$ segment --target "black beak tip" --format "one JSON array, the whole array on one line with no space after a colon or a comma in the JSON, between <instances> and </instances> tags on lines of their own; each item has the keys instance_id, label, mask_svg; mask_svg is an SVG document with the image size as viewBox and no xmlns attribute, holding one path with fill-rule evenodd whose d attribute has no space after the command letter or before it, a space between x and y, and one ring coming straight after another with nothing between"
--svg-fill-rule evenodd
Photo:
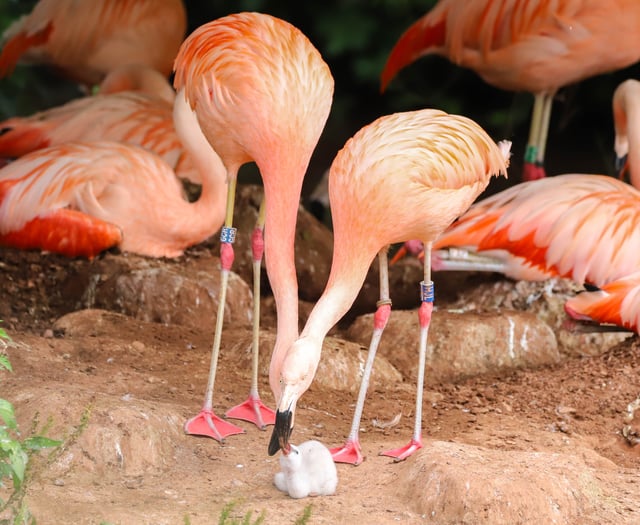
<instances>
[{"instance_id":1,"label":"black beak tip","mask_svg":"<svg viewBox=\"0 0 640 525\"><path fill-rule=\"evenodd\" d=\"M292 430L291 422L292 418L292 412L289 410L284 411L276 410L276 420L269 444L268 449L268 454L271 456L275 455L279 450L288 451L289 447L289 440Z\"/></svg>"}]
</instances>

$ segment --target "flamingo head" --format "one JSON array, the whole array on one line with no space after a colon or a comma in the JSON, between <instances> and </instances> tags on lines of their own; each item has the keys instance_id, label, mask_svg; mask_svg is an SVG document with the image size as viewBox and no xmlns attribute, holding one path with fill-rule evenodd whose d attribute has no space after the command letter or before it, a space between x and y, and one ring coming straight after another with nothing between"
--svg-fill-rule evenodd
<instances>
[{"instance_id":1,"label":"flamingo head","mask_svg":"<svg viewBox=\"0 0 640 525\"><path fill-rule=\"evenodd\" d=\"M280 450L287 456L291 450L289 440L292 433L295 421L295 412L297 401L309 387L316 373L323 341L307 336L301 338L294 342L287 352L281 369L279 381L280 393L276 413L276 420L268 449L269 455L274 455Z\"/></svg>"}]
</instances>

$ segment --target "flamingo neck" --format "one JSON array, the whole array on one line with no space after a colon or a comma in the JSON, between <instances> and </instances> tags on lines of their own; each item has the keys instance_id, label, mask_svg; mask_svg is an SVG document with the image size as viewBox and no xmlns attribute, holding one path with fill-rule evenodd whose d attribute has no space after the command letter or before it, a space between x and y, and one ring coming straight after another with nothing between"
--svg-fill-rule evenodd
<instances>
[{"instance_id":1,"label":"flamingo neck","mask_svg":"<svg viewBox=\"0 0 640 525\"><path fill-rule=\"evenodd\" d=\"M189 215L194 216L210 234L219 229L224 220L227 189L227 171L222 161L202 132L196 115L185 98L183 90L180 90L176 95L173 114L175 128L185 150L191 158L194 166L201 176L202 184L201 195L197 202L193 204L194 213Z\"/></svg>"},{"instance_id":2,"label":"flamingo neck","mask_svg":"<svg viewBox=\"0 0 640 525\"><path fill-rule=\"evenodd\" d=\"M322 295L314 307L301 334L301 335L319 339L324 339L329 330L346 314L353 304L365 280L370 265L375 255L359 254L341 255L339 246L335 245L331 271L327 285Z\"/></svg>"}]
</instances>

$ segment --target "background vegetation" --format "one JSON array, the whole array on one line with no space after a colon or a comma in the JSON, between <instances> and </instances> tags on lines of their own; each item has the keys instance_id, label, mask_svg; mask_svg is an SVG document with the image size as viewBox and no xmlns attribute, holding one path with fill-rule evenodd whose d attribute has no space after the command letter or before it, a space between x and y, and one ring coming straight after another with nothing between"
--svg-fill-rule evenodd
<instances>
[{"instance_id":1,"label":"background vegetation","mask_svg":"<svg viewBox=\"0 0 640 525\"><path fill-rule=\"evenodd\" d=\"M520 180L522 153L527 136L532 97L526 93L505 92L487 85L472 72L458 67L439 57L425 57L402 71L383 95L379 89L379 76L391 47L406 28L435 4L435 0L325 0L321 2L294 2L283 0L185 0L189 19L189 32L205 22L238 11L261 11L286 19L301 29L319 49L332 70L336 84L334 103L327 125L311 164L304 191L307 196L345 141L362 126L384 114L426 107L434 107L472 117L496 139L508 138L514 141L514 154L509 184ZM613 173L611 98L614 88L624 79L639 76L640 69L637 65L625 70L589 79L563 90L555 103L547 153L547 167L549 174L568 172ZM0 80L0 117L29 114L35 110L59 104L80 94L77 89L44 69L21 66L10 79ZM0 29L4 29L18 15L29 11L35 0L0 0ZM255 178L255 172L250 167L243 172L248 179ZM491 190L500 189L500 184L493 184Z\"/></svg>"}]
</instances>

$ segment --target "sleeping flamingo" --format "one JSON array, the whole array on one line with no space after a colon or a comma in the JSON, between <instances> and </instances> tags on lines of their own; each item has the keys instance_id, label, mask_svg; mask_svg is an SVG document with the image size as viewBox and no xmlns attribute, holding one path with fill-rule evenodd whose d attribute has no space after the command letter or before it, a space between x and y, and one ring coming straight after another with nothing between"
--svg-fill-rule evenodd
<instances>
[{"instance_id":1,"label":"sleeping flamingo","mask_svg":"<svg viewBox=\"0 0 640 525\"><path fill-rule=\"evenodd\" d=\"M98 140L124 142L140 146L155 153L164 159L179 177L188 179L195 183L201 183L200 171L196 169L189 153L185 150L174 126L173 113L173 104L149 94L132 92L122 92L110 94L88 96L73 100L63 105L38 112L28 117L13 117L0 122L0 158L16 158L35 150L72 141L93 141Z\"/></svg>"},{"instance_id":2,"label":"sleeping flamingo","mask_svg":"<svg viewBox=\"0 0 640 525\"><path fill-rule=\"evenodd\" d=\"M640 271L607 283L597 290L582 292L571 298L565 304L565 310L570 317L583 321L611 324L631 330L636 333L640 333Z\"/></svg>"},{"instance_id":3,"label":"sleeping flamingo","mask_svg":"<svg viewBox=\"0 0 640 525\"><path fill-rule=\"evenodd\" d=\"M89 86L98 85L109 72L127 65L133 65L155 69L167 77L171 73L173 60L186 32L186 12L182 0L40 0L29 14L16 21L5 33L5 42L0 55L0 77L10 74L20 60L50 65L75 81Z\"/></svg>"},{"instance_id":4,"label":"sleeping flamingo","mask_svg":"<svg viewBox=\"0 0 640 525\"><path fill-rule=\"evenodd\" d=\"M288 350L280 368L281 395L278 400L275 426L268 451L273 455L280 449L287 455L297 401L310 385L316 372L324 339L328 331L349 309L361 288L370 265L377 254L380 268L380 299L374 318L374 329L350 433L344 446L332 451L334 461L358 464L362 461L358 432L369 379L378 345L391 310L387 266L387 249L390 244L416 238L423 240L428 248L443 230L472 203L488 184L492 175L506 174L511 143L505 142L497 146L478 125L469 119L435 110L426 109L382 117L357 132L337 155L331 167L329 179L330 202L334 232L334 250L329 280L323 293L313 309L299 338ZM383 453L402 461L421 446L421 415L427 336L433 304L433 284L430 279L430 266L427 256L424 268L424 280L421 285L419 362L414 433L409 445Z\"/></svg>"},{"instance_id":5,"label":"sleeping flamingo","mask_svg":"<svg viewBox=\"0 0 640 525\"><path fill-rule=\"evenodd\" d=\"M228 417L244 419L262 428L274 421L274 412L261 402L258 392L258 343L261 258L264 247L267 272L275 300L277 315L277 333L270 373L271 386L275 396L279 395L278 378L282 352L298 337L298 290L294 259L294 237L302 183L310 158L329 114L333 92L333 79L320 54L299 30L285 21L261 13L237 13L205 24L194 31L182 44L175 62L175 87L183 89L205 135L226 166L229 183L226 219L221 235L221 288L208 383L201 412L185 424L186 433L209 436L220 441L244 430L216 416L211 406L223 324L226 286L233 259L234 230L232 223L237 173L243 164L254 160L260 171L264 186L264 199L253 236L254 293L252 386L247 401L227 412Z\"/></svg>"},{"instance_id":6,"label":"sleeping flamingo","mask_svg":"<svg viewBox=\"0 0 640 525\"><path fill-rule=\"evenodd\" d=\"M637 330L633 307L637 306L637 277L630 279L640 271L640 263L637 256L640 249L640 190L609 176L586 174L565 174L517 185L476 203L435 241L431 267L435 270L489 271L500 272L516 280L542 280L558 276L599 287L598 291L582 292L566 302L565 309L571 317L618 325ZM625 299L625 292L631 296Z\"/></svg>"},{"instance_id":7,"label":"sleeping flamingo","mask_svg":"<svg viewBox=\"0 0 640 525\"><path fill-rule=\"evenodd\" d=\"M543 164L553 97L560 88L592 76L626 67L640 60L640 3L635 0L574 0L559 2L540 0L440 0L434 8L408 28L391 51L381 77L383 90L400 70L420 57L429 54L442 55L460 66L472 69L486 82L501 89L535 93L535 99L525 160L523 180L533 180L545 176Z\"/></svg>"},{"instance_id":8,"label":"sleeping flamingo","mask_svg":"<svg viewBox=\"0 0 640 525\"><path fill-rule=\"evenodd\" d=\"M118 244L122 250L157 257L177 257L187 247L202 241L217 231L223 222L226 190L226 172L221 162L195 124L195 116L183 97L177 97L175 107L176 127L183 137L202 176L202 194L197 202L189 203L183 195L182 186L171 168L158 156L137 146L114 142L70 142L32 152L0 169L0 244L25 249L37 248L70 256L93 257L108 247Z\"/></svg>"}]
</instances>

